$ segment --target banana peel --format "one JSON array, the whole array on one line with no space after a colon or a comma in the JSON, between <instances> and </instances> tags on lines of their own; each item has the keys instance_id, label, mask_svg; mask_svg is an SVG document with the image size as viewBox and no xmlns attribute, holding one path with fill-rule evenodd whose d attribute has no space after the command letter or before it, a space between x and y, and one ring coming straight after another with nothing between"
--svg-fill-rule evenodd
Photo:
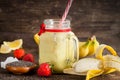
<instances>
[{"instance_id":1,"label":"banana peel","mask_svg":"<svg viewBox=\"0 0 120 80\"><path fill-rule=\"evenodd\" d=\"M107 49L112 55L117 56L117 52L110 46L105 44L101 44L97 49L95 53L95 57L99 59L102 59L103 61L103 53L104 49Z\"/></svg>"},{"instance_id":2,"label":"banana peel","mask_svg":"<svg viewBox=\"0 0 120 80\"><path fill-rule=\"evenodd\" d=\"M115 72L117 70L114 68L104 68L104 70L103 74L107 74Z\"/></svg>"},{"instance_id":3,"label":"banana peel","mask_svg":"<svg viewBox=\"0 0 120 80\"><path fill-rule=\"evenodd\" d=\"M115 72L117 70L114 68L106 68L104 69L92 70L90 70L88 71L86 76L86 80L90 80L92 78L103 74L107 74Z\"/></svg>"},{"instance_id":4,"label":"banana peel","mask_svg":"<svg viewBox=\"0 0 120 80\"><path fill-rule=\"evenodd\" d=\"M90 80L92 78L100 75L104 73L104 70L100 69L98 70L89 70L87 73L86 80Z\"/></svg>"},{"instance_id":5,"label":"banana peel","mask_svg":"<svg viewBox=\"0 0 120 80\"><path fill-rule=\"evenodd\" d=\"M69 69L65 69L63 72L68 74L81 75L86 75L86 80L90 80L92 78L103 74L107 74L112 73L116 71L120 71L120 58L117 54L117 53L111 46L103 44L101 44L97 49L95 53L95 57L93 57L102 61L102 64L100 68L99 69L95 69L89 70L86 72L75 72L74 68ZM108 55L103 55L104 48L105 49L106 49L112 54Z\"/></svg>"}]
</instances>

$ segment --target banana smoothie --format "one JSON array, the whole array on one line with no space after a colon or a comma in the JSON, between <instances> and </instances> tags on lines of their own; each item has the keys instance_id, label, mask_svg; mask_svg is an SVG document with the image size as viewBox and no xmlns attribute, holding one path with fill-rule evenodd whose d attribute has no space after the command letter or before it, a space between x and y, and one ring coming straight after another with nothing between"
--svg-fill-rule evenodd
<instances>
[{"instance_id":1,"label":"banana smoothie","mask_svg":"<svg viewBox=\"0 0 120 80\"><path fill-rule=\"evenodd\" d=\"M39 64L46 62L48 62L53 65L53 68L54 72L61 73L62 73L63 69L70 67L71 67L72 63L76 61L77 59L78 61L79 55L78 40L77 38L71 30L69 26L70 26L70 22L71 21L67 20L62 23L62 26L59 26L59 24L60 20L48 19L44 21L45 27L45 32L40 35L39 53Z\"/></svg>"}]
</instances>

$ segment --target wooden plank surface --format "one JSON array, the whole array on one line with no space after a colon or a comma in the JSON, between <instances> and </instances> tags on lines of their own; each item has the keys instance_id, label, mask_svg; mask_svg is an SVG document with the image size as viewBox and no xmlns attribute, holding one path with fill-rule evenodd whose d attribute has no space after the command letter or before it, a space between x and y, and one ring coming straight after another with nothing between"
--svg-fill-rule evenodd
<instances>
[{"instance_id":1,"label":"wooden plank surface","mask_svg":"<svg viewBox=\"0 0 120 80\"><path fill-rule=\"evenodd\" d=\"M3 41L11 41L20 38L22 38L24 42L23 46L29 53L33 53L36 58L36 64L38 61L38 47L35 43L33 39L34 34L38 32L39 30L39 26L43 21L44 19L51 18L55 19L56 18L61 18L67 3L67 0L0 0L0 43L1 45ZM67 17L67 18L71 20L71 24L72 30L76 35L79 39L80 41L84 41L85 40L89 37L95 34L97 38L100 43L102 43L110 45L120 54L120 5L120 0L74 0L73 4ZM49 78L39 77L35 74L25 75L15 75L11 74L0 68L0 80L57 80L83 80L86 78L81 76L57 74L50 77ZM107 75L103 75L92 79L93 80L120 80L120 74L118 72L111 74ZM4 61L7 56L13 56L11 52L10 54L4 55L0 54L0 61Z\"/></svg>"},{"instance_id":2,"label":"wooden plank surface","mask_svg":"<svg viewBox=\"0 0 120 80\"><path fill-rule=\"evenodd\" d=\"M65 74L53 74L52 76L48 77L39 77L36 72L36 70L31 72L31 73L20 75L9 73L8 71L1 68L0 69L0 80L85 80L85 78L86 76L71 75ZM104 75L103 75L90 79L93 80L120 80L120 72L115 72L110 74ZM32 53L35 53L33 54L35 57L35 62L37 63L38 62L37 58L38 60L38 56L37 51L33 50L26 50L29 51ZM2 55L0 55L0 61L6 60L5 59L9 56L13 56L13 55L11 52L10 54Z\"/></svg>"}]
</instances>

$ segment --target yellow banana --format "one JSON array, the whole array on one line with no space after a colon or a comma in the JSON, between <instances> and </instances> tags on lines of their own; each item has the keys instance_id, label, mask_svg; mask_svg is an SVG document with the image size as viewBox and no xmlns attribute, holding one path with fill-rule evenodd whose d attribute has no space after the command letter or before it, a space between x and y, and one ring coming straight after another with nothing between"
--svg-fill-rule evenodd
<instances>
[{"instance_id":1,"label":"yellow banana","mask_svg":"<svg viewBox=\"0 0 120 80\"><path fill-rule=\"evenodd\" d=\"M72 74L81 75L86 75L86 80L89 80L94 77L104 74L108 74L116 71L120 71L120 58L117 54L117 53L111 46L104 44L98 45L98 47L96 50L93 45L92 47L91 47L92 39L90 40L89 40L86 42L79 42L79 46L80 56L81 59L73 64L72 68L66 69L65 68L64 73ZM90 47L92 48L91 51L92 52L92 49L93 49L95 56L91 58L83 58L81 57L85 57L89 55L90 55L88 52L89 52L90 48L87 47ZM106 49L113 55L103 55L104 48L105 49ZM95 38L93 37L93 40L97 38ZM96 43L99 44L99 43L100 42ZM92 56L94 54L91 54Z\"/></svg>"},{"instance_id":2,"label":"yellow banana","mask_svg":"<svg viewBox=\"0 0 120 80\"><path fill-rule=\"evenodd\" d=\"M40 41L38 33L37 32L34 36L34 41L35 41L38 46L40 42Z\"/></svg>"},{"instance_id":3,"label":"yellow banana","mask_svg":"<svg viewBox=\"0 0 120 80\"><path fill-rule=\"evenodd\" d=\"M79 47L80 47L87 42L79 42Z\"/></svg>"},{"instance_id":4,"label":"yellow banana","mask_svg":"<svg viewBox=\"0 0 120 80\"><path fill-rule=\"evenodd\" d=\"M89 51L88 55L94 55L96 51L96 50L99 46L99 42L97 41L96 36L92 36L90 40L91 41L89 47Z\"/></svg>"},{"instance_id":5,"label":"yellow banana","mask_svg":"<svg viewBox=\"0 0 120 80\"><path fill-rule=\"evenodd\" d=\"M90 42L89 39L87 42L81 43L80 42L81 45L79 47L79 57L82 58L88 55L89 50L89 46Z\"/></svg>"}]
</instances>

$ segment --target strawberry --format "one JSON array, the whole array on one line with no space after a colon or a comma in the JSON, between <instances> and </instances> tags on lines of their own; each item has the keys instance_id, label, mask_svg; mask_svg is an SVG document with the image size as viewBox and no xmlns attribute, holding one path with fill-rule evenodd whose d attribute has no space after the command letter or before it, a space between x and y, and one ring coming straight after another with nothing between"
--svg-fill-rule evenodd
<instances>
[{"instance_id":1,"label":"strawberry","mask_svg":"<svg viewBox=\"0 0 120 80\"><path fill-rule=\"evenodd\" d=\"M17 49L13 51L14 56L18 59L21 59L25 54L25 53L24 49Z\"/></svg>"},{"instance_id":2,"label":"strawberry","mask_svg":"<svg viewBox=\"0 0 120 80\"><path fill-rule=\"evenodd\" d=\"M22 60L32 62L34 62L34 56L33 55L29 53L30 54L26 54L23 58Z\"/></svg>"},{"instance_id":3,"label":"strawberry","mask_svg":"<svg viewBox=\"0 0 120 80\"><path fill-rule=\"evenodd\" d=\"M37 71L37 74L40 76L46 76L44 77L50 76L52 72L51 73L51 68L50 64L46 63L42 63L41 65L40 63L40 66Z\"/></svg>"}]
</instances>

